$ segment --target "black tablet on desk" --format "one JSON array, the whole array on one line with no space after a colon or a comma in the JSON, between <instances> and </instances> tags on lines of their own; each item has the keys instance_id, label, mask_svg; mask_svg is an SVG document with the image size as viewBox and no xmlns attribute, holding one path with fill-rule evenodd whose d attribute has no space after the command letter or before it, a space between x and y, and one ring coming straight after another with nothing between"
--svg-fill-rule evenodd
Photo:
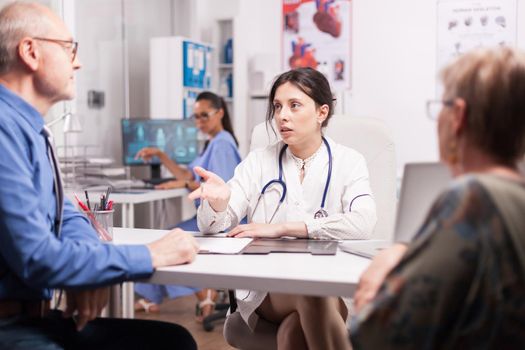
<instances>
[{"instance_id":1,"label":"black tablet on desk","mask_svg":"<svg viewBox=\"0 0 525 350\"><path fill-rule=\"evenodd\" d=\"M313 255L335 255L337 251L338 241L332 240L320 240L298 239L254 239L242 252L242 254L258 254L281 253L309 253Z\"/></svg>"}]
</instances>

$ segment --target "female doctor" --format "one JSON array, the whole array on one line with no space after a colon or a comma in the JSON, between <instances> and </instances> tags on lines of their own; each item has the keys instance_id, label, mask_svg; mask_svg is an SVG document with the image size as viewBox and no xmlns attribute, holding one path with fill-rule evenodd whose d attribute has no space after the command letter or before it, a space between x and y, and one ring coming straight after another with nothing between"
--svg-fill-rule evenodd
<instances>
[{"instance_id":1,"label":"female doctor","mask_svg":"<svg viewBox=\"0 0 525 350\"><path fill-rule=\"evenodd\" d=\"M198 212L198 224L201 232L218 232L232 228L228 235L234 237L279 237L286 236L315 239L368 239L376 223L376 209L369 183L367 166L362 155L323 136L322 130L327 124L333 112L333 99L328 81L321 73L310 68L300 68L286 72L277 78L271 89L267 117L268 123L274 119L282 140L265 148L252 151L236 169L234 176L227 184L213 172L198 167L194 169L205 181L201 187L190 194L190 198L203 200ZM348 312L341 298L314 297L250 291L237 291L238 305L242 318L253 331L259 317L278 325L277 343L280 349L345 349L349 346L345 320ZM246 214L250 223L243 225L237 224Z\"/></svg>"}]
</instances>

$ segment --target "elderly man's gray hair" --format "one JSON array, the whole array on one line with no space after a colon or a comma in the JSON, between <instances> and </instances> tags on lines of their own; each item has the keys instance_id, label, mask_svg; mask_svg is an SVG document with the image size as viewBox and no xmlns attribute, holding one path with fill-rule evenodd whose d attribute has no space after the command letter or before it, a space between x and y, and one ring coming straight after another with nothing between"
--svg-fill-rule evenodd
<instances>
[{"instance_id":1,"label":"elderly man's gray hair","mask_svg":"<svg viewBox=\"0 0 525 350\"><path fill-rule=\"evenodd\" d=\"M7 5L0 10L0 75L4 74L10 70L17 61L17 50L20 40L26 36L42 36L46 34L50 26L49 19L42 12L42 8L38 4L16 1Z\"/></svg>"}]
</instances>

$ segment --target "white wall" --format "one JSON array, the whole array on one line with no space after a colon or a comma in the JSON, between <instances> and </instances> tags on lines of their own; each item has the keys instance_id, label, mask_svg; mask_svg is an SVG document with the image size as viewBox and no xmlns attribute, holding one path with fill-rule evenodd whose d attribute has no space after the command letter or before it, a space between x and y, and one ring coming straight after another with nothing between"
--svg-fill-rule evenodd
<instances>
[{"instance_id":1,"label":"white wall","mask_svg":"<svg viewBox=\"0 0 525 350\"><path fill-rule=\"evenodd\" d=\"M94 154L115 157L120 151L120 139L113 136L119 128L120 118L125 116L125 103L123 49L122 5L118 0L109 1L103 0L76 0L75 5L76 38L79 42L78 57L83 67L76 73L77 87L76 109L83 127L83 132L76 136L78 145L100 145L98 149L91 150ZM87 96L89 90L103 91L105 95L105 106L100 109L88 109ZM99 11L102 7L105 11Z\"/></svg>"},{"instance_id":2,"label":"white wall","mask_svg":"<svg viewBox=\"0 0 525 350\"><path fill-rule=\"evenodd\" d=\"M435 98L436 76L436 38L437 0L402 0L398 1L376 0L353 0L353 56L354 90L346 94L343 102L345 111L352 115L377 117L385 121L391 129L396 143L399 169L407 162L437 160L437 146L435 123L427 119L425 112L425 100ZM235 41L246 46L235 45L237 49L245 51L240 55L247 60L253 55L260 53L268 54L280 66L281 26L281 0L239 0L237 14L240 23L246 27L236 31ZM525 49L525 6L522 0L518 0L518 46ZM201 0L208 1L214 10L225 11L225 2L214 0ZM250 111L247 103L245 112L247 117L262 111ZM237 61L236 65L247 66L248 61L242 62ZM237 110L236 117L242 112ZM243 132L236 127L238 133ZM247 83L241 85L247 88Z\"/></svg>"},{"instance_id":3,"label":"white wall","mask_svg":"<svg viewBox=\"0 0 525 350\"><path fill-rule=\"evenodd\" d=\"M75 2L76 17L73 21L80 44L79 58L86 63L78 76L79 94L77 102L78 111L84 119L86 127L80 141L102 144L110 155L120 159L120 138L109 136L118 134L118 119L126 115L127 107L131 116L145 116L149 110L148 53L149 37L170 34L182 34L200 41L211 42L215 20L235 17L235 95L237 100L234 113L235 127L243 150L247 150L251 119L264 115L264 103L259 103L254 111L249 97L248 62L253 56L263 54L272 66L281 67L281 0L84 0L65 0ZM436 79L436 18L437 0L353 0L353 90L339 102L350 115L376 117L385 121L392 130L396 142L399 170L406 161L437 160L435 124L426 118L424 106L426 100L435 97ZM125 75L121 45L123 36L122 17L122 5L125 6L129 55L129 104L125 103L124 83ZM102 110L87 110L86 105L86 89L103 89L106 93L106 107ZM525 48L525 6L522 0L518 0L518 47ZM54 3L58 0L41 2ZM8 2L0 0L0 4Z\"/></svg>"},{"instance_id":4,"label":"white wall","mask_svg":"<svg viewBox=\"0 0 525 350\"><path fill-rule=\"evenodd\" d=\"M114 157L117 163L121 163L122 156L120 130L120 119L125 117L138 118L149 118L149 41L151 37L179 34L191 34L190 25L184 26L171 17L175 14L182 18L181 13L191 12L188 0L157 0L153 2L141 0L76 0L76 37L80 43L78 54L83 66L77 75L78 92L76 102L76 106L84 126L84 131L77 136L78 144L97 144L102 147L96 152L102 156ZM90 89L105 92L105 106L101 109L89 109L87 103L87 93Z\"/></svg>"},{"instance_id":5,"label":"white wall","mask_svg":"<svg viewBox=\"0 0 525 350\"><path fill-rule=\"evenodd\" d=\"M344 112L360 116L372 116L384 120L392 130L397 149L398 168L410 161L437 160L437 148L434 123L426 118L425 109L425 100L435 98L436 1L424 0L383 1L379 0L355 0L354 5L353 57L354 90L346 96L344 103Z\"/></svg>"}]
</instances>

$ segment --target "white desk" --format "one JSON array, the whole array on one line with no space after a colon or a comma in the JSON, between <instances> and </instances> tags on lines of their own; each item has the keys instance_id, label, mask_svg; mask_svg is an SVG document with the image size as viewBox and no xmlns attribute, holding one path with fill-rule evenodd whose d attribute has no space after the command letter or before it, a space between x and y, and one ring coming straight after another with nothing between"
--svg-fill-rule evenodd
<instances>
[{"instance_id":1,"label":"white desk","mask_svg":"<svg viewBox=\"0 0 525 350\"><path fill-rule=\"evenodd\" d=\"M370 260L339 251L335 256L314 256L310 254L286 253L274 253L267 255L198 255L194 262L190 264L160 268L146 282L161 284L177 284L201 287L236 289L246 289L320 296L344 296L349 297L353 295L360 275L368 265ZM160 230L128 229L120 229L114 228L114 234L115 244L145 244L163 236L168 231ZM123 317L133 317L133 291L125 288L123 292Z\"/></svg>"},{"instance_id":2,"label":"white desk","mask_svg":"<svg viewBox=\"0 0 525 350\"><path fill-rule=\"evenodd\" d=\"M187 189L181 188L180 189L160 190L132 190L135 192L125 193L112 192L110 195L110 200L113 200L114 204L118 204L122 205L122 227L130 228L134 227L134 205L142 203L153 202L159 200L182 197L186 196L188 193ZM104 192L94 191L89 191L90 197L92 205L97 202L97 201ZM73 196L73 192L68 191L66 194L75 205L76 201ZM84 196L83 191L78 191L77 194L81 200L84 200Z\"/></svg>"}]
</instances>

